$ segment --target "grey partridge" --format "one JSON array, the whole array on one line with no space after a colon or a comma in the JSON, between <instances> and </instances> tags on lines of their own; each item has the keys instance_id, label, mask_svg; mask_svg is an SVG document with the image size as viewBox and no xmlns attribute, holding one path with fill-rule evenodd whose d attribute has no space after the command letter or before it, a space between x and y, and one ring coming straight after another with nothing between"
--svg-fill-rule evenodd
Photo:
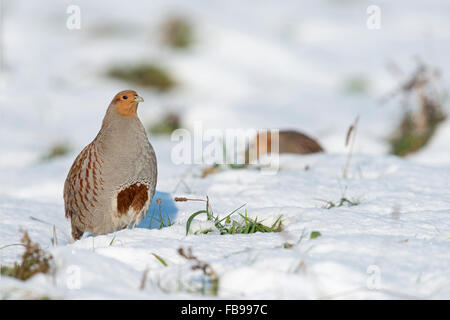
<instances>
[{"instance_id":1,"label":"grey partridge","mask_svg":"<svg viewBox=\"0 0 450 320\"><path fill-rule=\"evenodd\" d=\"M80 239L84 232L89 232L95 235L110 233L131 226L136 226L144 217L152 201L157 180L157 164L154 150L148 139L144 128L137 115L138 103L144 101L135 91L127 90L118 93L111 102L108 108L100 130L95 139L82 150L75 160L67 176L64 187L65 217L71 220L72 235L75 240Z\"/></svg>"},{"instance_id":2,"label":"grey partridge","mask_svg":"<svg viewBox=\"0 0 450 320\"><path fill-rule=\"evenodd\" d=\"M292 130L280 130L278 138L279 148L278 153L309 154L319 152L323 152L324 150L319 143L312 138L302 133ZM245 153L245 163L251 163L260 157L271 153L272 139L271 131L267 130L268 131L262 132L267 138L261 137L261 132L257 134L254 140L248 146ZM256 155L256 159L253 159L252 155Z\"/></svg>"}]
</instances>

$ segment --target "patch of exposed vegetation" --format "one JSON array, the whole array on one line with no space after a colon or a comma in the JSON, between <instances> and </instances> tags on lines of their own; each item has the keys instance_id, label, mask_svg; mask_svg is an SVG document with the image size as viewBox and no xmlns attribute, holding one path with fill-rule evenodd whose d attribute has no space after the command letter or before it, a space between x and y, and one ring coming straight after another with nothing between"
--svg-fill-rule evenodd
<instances>
[{"instance_id":1,"label":"patch of exposed vegetation","mask_svg":"<svg viewBox=\"0 0 450 320\"><path fill-rule=\"evenodd\" d=\"M28 232L23 231L23 236L20 241L25 248L21 263L15 263L13 267L2 266L0 272L2 276L7 276L16 278L24 281L39 273L47 274L51 271L51 266L52 256L43 251L40 247L38 243L33 243L29 237Z\"/></svg>"},{"instance_id":2,"label":"patch of exposed vegetation","mask_svg":"<svg viewBox=\"0 0 450 320\"><path fill-rule=\"evenodd\" d=\"M310 239L315 239L323 235L318 231L312 231L310 235Z\"/></svg>"},{"instance_id":3,"label":"patch of exposed vegetation","mask_svg":"<svg viewBox=\"0 0 450 320\"><path fill-rule=\"evenodd\" d=\"M209 199L207 196L206 200L202 199L175 198L175 201L203 201L207 204L205 210L200 210L192 214L188 219L186 225L186 235L188 235L190 231L190 227L192 222L195 217L202 214L206 214L207 220L213 222L214 228L211 228L195 232L194 234L206 234L215 231L222 235L225 234L250 234L258 232L280 232L283 230L282 225L282 216L280 216L269 226L263 224L262 221L258 221L257 217L253 219L248 217L246 209L244 214L240 213L236 212L243 208L245 204L234 210L223 218L219 218L219 215L215 216L210 205ZM230 217L236 213L239 215L241 219L239 220L235 220Z\"/></svg>"},{"instance_id":4,"label":"patch of exposed vegetation","mask_svg":"<svg viewBox=\"0 0 450 320\"><path fill-rule=\"evenodd\" d=\"M222 171L230 169L234 170L237 169L243 169L248 167L248 164L228 164L220 165L215 163L215 164L206 167L202 169L201 175L202 179L212 174Z\"/></svg>"},{"instance_id":5,"label":"patch of exposed vegetation","mask_svg":"<svg viewBox=\"0 0 450 320\"><path fill-rule=\"evenodd\" d=\"M305 238L306 240L307 234L307 233L304 229L301 234L300 237L295 243L293 243L290 241L286 241L282 244L282 248L286 249L290 249L300 245ZM309 240L312 240L322 236L321 232L317 231L311 231L309 235Z\"/></svg>"},{"instance_id":6,"label":"patch of exposed vegetation","mask_svg":"<svg viewBox=\"0 0 450 320\"><path fill-rule=\"evenodd\" d=\"M182 272L178 272L178 277L175 279L176 283L176 291L192 294L210 295L215 296L218 294L219 286L219 277L216 272L210 264L201 260L193 254L191 247L185 249L181 247L176 251L181 257L185 259L189 268L192 272L186 272L185 265L178 264L178 267L181 267ZM166 293L173 293L174 289L161 277L149 272L150 271L147 267L144 271L141 279L140 290L144 290L147 282L149 281ZM160 256L154 253L152 253L156 260L160 262L165 267L169 267L168 263ZM183 277L179 276L183 273Z\"/></svg>"},{"instance_id":7,"label":"patch of exposed vegetation","mask_svg":"<svg viewBox=\"0 0 450 320\"><path fill-rule=\"evenodd\" d=\"M132 83L137 85L154 89L160 92L165 92L173 88L176 83L169 71L161 65L153 63L144 63L133 66L112 67L108 72L108 76Z\"/></svg>"},{"instance_id":8,"label":"patch of exposed vegetation","mask_svg":"<svg viewBox=\"0 0 450 320\"><path fill-rule=\"evenodd\" d=\"M192 46L194 39L194 34L192 25L188 19L184 17L180 16L174 16L167 19L161 26L162 39L164 44L174 49L186 49Z\"/></svg>"},{"instance_id":9,"label":"patch of exposed vegetation","mask_svg":"<svg viewBox=\"0 0 450 320\"><path fill-rule=\"evenodd\" d=\"M201 173L201 177L204 178L212 174L214 174L220 171L221 171L221 169L220 165L216 164L213 164L213 165L203 168Z\"/></svg>"},{"instance_id":10,"label":"patch of exposed vegetation","mask_svg":"<svg viewBox=\"0 0 450 320\"><path fill-rule=\"evenodd\" d=\"M149 132L160 135L169 135L175 130L180 128L181 127L180 118L177 113L169 112L164 115L160 121L150 126L149 127Z\"/></svg>"},{"instance_id":11,"label":"patch of exposed vegetation","mask_svg":"<svg viewBox=\"0 0 450 320\"><path fill-rule=\"evenodd\" d=\"M41 158L42 161L49 161L59 157L62 157L68 154L71 150L71 148L69 144L65 142L57 142L50 146L49 150L44 153Z\"/></svg>"},{"instance_id":12,"label":"patch of exposed vegetation","mask_svg":"<svg viewBox=\"0 0 450 320\"><path fill-rule=\"evenodd\" d=\"M218 294L219 286L219 278L217 274L210 264L202 261L193 255L191 247L186 250L180 247L178 250L179 255L186 259L186 260L194 262L191 268L193 270L202 270L202 285L200 289L200 293L204 295L208 294L209 295L214 295L214 296Z\"/></svg>"},{"instance_id":13,"label":"patch of exposed vegetation","mask_svg":"<svg viewBox=\"0 0 450 320\"><path fill-rule=\"evenodd\" d=\"M346 92L354 94L360 94L366 92L369 86L369 84L367 80L364 76L360 75L355 75L344 80L343 85L343 90Z\"/></svg>"},{"instance_id":14,"label":"patch of exposed vegetation","mask_svg":"<svg viewBox=\"0 0 450 320\"><path fill-rule=\"evenodd\" d=\"M405 156L415 152L426 146L432 138L438 127L447 117L444 109L445 93L439 88L440 70L433 68L419 62L417 68L407 81L400 86L400 88L394 91L393 95L399 94L402 96L404 112L401 122L397 128L388 139L391 147L390 153L399 156ZM413 95L416 99L416 103L411 103L410 98Z\"/></svg>"},{"instance_id":15,"label":"patch of exposed vegetation","mask_svg":"<svg viewBox=\"0 0 450 320\"><path fill-rule=\"evenodd\" d=\"M162 201L159 197L157 200L156 198L157 209L154 205L148 228L150 229L152 228L154 219L157 219L158 227L158 229L163 229L161 228L172 226L174 223L170 218L168 214L164 213L161 208L161 205Z\"/></svg>"},{"instance_id":16,"label":"patch of exposed vegetation","mask_svg":"<svg viewBox=\"0 0 450 320\"><path fill-rule=\"evenodd\" d=\"M401 156L405 156L415 152L426 146L434 135L438 127L446 118L443 114L436 115L432 115L426 118L426 122L424 127L419 129L418 120L423 116L407 110L404 115L400 125L393 137L389 139L391 146L391 154Z\"/></svg>"},{"instance_id":17,"label":"patch of exposed vegetation","mask_svg":"<svg viewBox=\"0 0 450 320\"><path fill-rule=\"evenodd\" d=\"M349 207L356 206L360 204L360 202L355 200L350 200L344 196L340 198L341 199L337 202L329 201L330 200L315 199L317 200L325 202L325 205L322 207L326 209L331 209L337 207L341 207L345 206Z\"/></svg>"}]
</instances>

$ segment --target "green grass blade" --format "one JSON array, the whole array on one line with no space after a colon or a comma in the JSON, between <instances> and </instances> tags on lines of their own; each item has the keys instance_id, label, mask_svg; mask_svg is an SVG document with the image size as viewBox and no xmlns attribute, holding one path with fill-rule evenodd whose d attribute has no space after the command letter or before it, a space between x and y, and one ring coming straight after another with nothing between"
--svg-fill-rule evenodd
<instances>
[{"instance_id":1,"label":"green grass blade","mask_svg":"<svg viewBox=\"0 0 450 320\"><path fill-rule=\"evenodd\" d=\"M281 230L282 216L279 216L277 219L272 225L270 229L270 232L275 232L276 230L281 231L280 228Z\"/></svg>"},{"instance_id":2,"label":"green grass blade","mask_svg":"<svg viewBox=\"0 0 450 320\"><path fill-rule=\"evenodd\" d=\"M163 259L158 255L154 253L152 253L153 256L166 267L167 267L167 264L164 259Z\"/></svg>"},{"instance_id":3,"label":"green grass blade","mask_svg":"<svg viewBox=\"0 0 450 320\"><path fill-rule=\"evenodd\" d=\"M204 210L199 210L201 211L198 211L191 215L188 219L186 225L186 235L190 234L189 233L190 226L194 218L198 215L203 214L201 213L206 213L208 216L208 211Z\"/></svg>"},{"instance_id":4,"label":"green grass blade","mask_svg":"<svg viewBox=\"0 0 450 320\"><path fill-rule=\"evenodd\" d=\"M256 228L258 224L257 221L257 217L254 222L253 222L250 230L249 233L254 233Z\"/></svg>"},{"instance_id":5,"label":"green grass blade","mask_svg":"<svg viewBox=\"0 0 450 320\"><path fill-rule=\"evenodd\" d=\"M323 235L318 231L312 231L310 235L310 239L314 239L319 237Z\"/></svg>"},{"instance_id":6,"label":"green grass blade","mask_svg":"<svg viewBox=\"0 0 450 320\"><path fill-rule=\"evenodd\" d=\"M151 215L149 224L148 228L151 229L152 225L153 218L155 213L155 206L153 209L152 215Z\"/></svg>"},{"instance_id":7,"label":"green grass blade","mask_svg":"<svg viewBox=\"0 0 450 320\"><path fill-rule=\"evenodd\" d=\"M115 234L109 244L109 246L112 246L116 238L116 236Z\"/></svg>"},{"instance_id":8,"label":"green grass blade","mask_svg":"<svg viewBox=\"0 0 450 320\"><path fill-rule=\"evenodd\" d=\"M233 223L230 229L230 234L234 234L235 232L235 221L233 221Z\"/></svg>"},{"instance_id":9,"label":"green grass blade","mask_svg":"<svg viewBox=\"0 0 450 320\"><path fill-rule=\"evenodd\" d=\"M228 218L237 211L242 208L246 205L246 203L242 205L241 206L234 210L229 214L220 220L219 219L219 223Z\"/></svg>"}]
</instances>

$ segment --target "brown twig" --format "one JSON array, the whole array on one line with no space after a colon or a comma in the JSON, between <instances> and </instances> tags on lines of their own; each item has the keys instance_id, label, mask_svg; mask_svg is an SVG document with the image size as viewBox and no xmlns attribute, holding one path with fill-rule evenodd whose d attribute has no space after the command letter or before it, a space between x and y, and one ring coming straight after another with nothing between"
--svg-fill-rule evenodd
<instances>
[{"instance_id":1,"label":"brown twig","mask_svg":"<svg viewBox=\"0 0 450 320\"><path fill-rule=\"evenodd\" d=\"M58 245L58 241L56 231L56 225L53 225L53 237L54 245L56 246Z\"/></svg>"},{"instance_id":2,"label":"brown twig","mask_svg":"<svg viewBox=\"0 0 450 320\"><path fill-rule=\"evenodd\" d=\"M2 247L0 247L0 250L13 246L21 246L26 247L24 244L20 243L15 243L17 244L12 244L6 245Z\"/></svg>"},{"instance_id":3,"label":"brown twig","mask_svg":"<svg viewBox=\"0 0 450 320\"><path fill-rule=\"evenodd\" d=\"M208 200L203 199L197 199L182 197L176 197L175 196L174 201L178 202L195 201L202 201L204 202Z\"/></svg>"},{"instance_id":4,"label":"brown twig","mask_svg":"<svg viewBox=\"0 0 450 320\"><path fill-rule=\"evenodd\" d=\"M201 270L205 276L209 278L211 283L211 287L210 292L211 294L216 295L218 290L218 283L219 279L215 271L210 264L202 261L192 254L192 249L189 247L186 252L181 246L178 250L179 255L183 257L188 260L193 260L191 261L197 262L190 268L193 270Z\"/></svg>"},{"instance_id":5,"label":"brown twig","mask_svg":"<svg viewBox=\"0 0 450 320\"><path fill-rule=\"evenodd\" d=\"M140 290L144 290L145 289L145 285L147 280L148 271L149 271L147 267L144 271L141 279Z\"/></svg>"},{"instance_id":6,"label":"brown twig","mask_svg":"<svg viewBox=\"0 0 450 320\"><path fill-rule=\"evenodd\" d=\"M343 172L343 178L347 178L348 168L349 168L352 155L356 137L357 127L359 120L359 116L357 116L354 122L349 128L346 137L345 146L348 146L351 139L351 142L345 166Z\"/></svg>"}]
</instances>

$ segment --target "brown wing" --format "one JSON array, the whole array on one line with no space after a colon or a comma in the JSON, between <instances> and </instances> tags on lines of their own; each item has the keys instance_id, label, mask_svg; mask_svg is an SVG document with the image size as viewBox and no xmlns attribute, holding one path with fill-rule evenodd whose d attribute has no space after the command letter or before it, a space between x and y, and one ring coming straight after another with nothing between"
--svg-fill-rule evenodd
<instances>
[{"instance_id":1,"label":"brown wing","mask_svg":"<svg viewBox=\"0 0 450 320\"><path fill-rule=\"evenodd\" d=\"M278 142L278 153L283 153L306 154L319 152L323 152L324 150L318 142L306 135L297 131L289 130L279 131ZM245 152L245 163L250 163L250 150L256 157L256 158L276 151L272 150L272 133L268 131L261 136L261 132L257 134L254 140L250 143Z\"/></svg>"},{"instance_id":2,"label":"brown wing","mask_svg":"<svg viewBox=\"0 0 450 320\"><path fill-rule=\"evenodd\" d=\"M296 131L289 130L285 131L280 131L280 135L279 137L280 141L279 146L279 153L291 153L306 154L319 152L323 152L324 150L318 142L310 137L304 134Z\"/></svg>"},{"instance_id":3,"label":"brown wing","mask_svg":"<svg viewBox=\"0 0 450 320\"><path fill-rule=\"evenodd\" d=\"M99 193L103 190L103 180L101 177L101 170L102 162L98 150L95 145L94 141L83 149L74 162L65 181L64 190L65 214L66 218L70 218L79 228L91 223L93 210L98 200Z\"/></svg>"}]
</instances>

